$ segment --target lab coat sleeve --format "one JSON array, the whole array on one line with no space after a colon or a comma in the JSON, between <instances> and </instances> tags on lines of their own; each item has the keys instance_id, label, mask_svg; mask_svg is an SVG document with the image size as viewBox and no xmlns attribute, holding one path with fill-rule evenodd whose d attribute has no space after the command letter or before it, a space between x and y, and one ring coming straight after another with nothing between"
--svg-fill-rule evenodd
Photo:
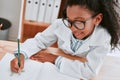
<instances>
[{"instance_id":1,"label":"lab coat sleeve","mask_svg":"<svg viewBox=\"0 0 120 80\"><path fill-rule=\"evenodd\" d=\"M98 73L103 62L105 57L106 56L109 49L106 47L100 46L102 47L96 47L92 48L92 49L88 54L86 57L88 61L84 63L81 62L77 60L71 60L63 57L61 58L58 57L58 60L57 58L55 63L58 68L59 68L60 72L61 72L68 75L73 77L81 79L79 78L81 78L86 80L87 78L87 80L95 76L96 76L97 72Z\"/></svg>"},{"instance_id":2,"label":"lab coat sleeve","mask_svg":"<svg viewBox=\"0 0 120 80\"><path fill-rule=\"evenodd\" d=\"M22 53L23 54L25 55L25 58L28 58L32 55L36 53L42 49L44 49L51 45L57 41L57 38L55 34L54 33L54 32L56 29L58 27L56 22L54 23L47 28L47 29L42 32L37 34L34 38L28 39L21 45L20 50Z\"/></svg>"}]
</instances>

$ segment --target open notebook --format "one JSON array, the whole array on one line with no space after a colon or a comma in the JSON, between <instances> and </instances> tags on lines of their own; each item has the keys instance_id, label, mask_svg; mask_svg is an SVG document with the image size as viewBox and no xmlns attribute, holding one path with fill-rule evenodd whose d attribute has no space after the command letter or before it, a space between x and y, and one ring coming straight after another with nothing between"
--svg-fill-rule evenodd
<instances>
[{"instance_id":1,"label":"open notebook","mask_svg":"<svg viewBox=\"0 0 120 80\"><path fill-rule=\"evenodd\" d=\"M0 80L80 80L63 74L59 72L59 70L55 67L56 66L48 62L44 63L42 63L35 61L29 59L25 61L24 72L19 73L21 74L16 73L12 73L10 69L10 62L14 57L15 56L9 53L6 53L6 54L0 62Z\"/></svg>"}]
</instances>

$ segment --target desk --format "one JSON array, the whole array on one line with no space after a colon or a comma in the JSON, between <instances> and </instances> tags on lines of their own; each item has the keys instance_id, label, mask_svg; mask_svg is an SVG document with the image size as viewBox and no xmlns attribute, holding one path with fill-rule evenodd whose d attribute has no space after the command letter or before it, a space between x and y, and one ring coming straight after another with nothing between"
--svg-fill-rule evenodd
<instances>
[{"instance_id":1,"label":"desk","mask_svg":"<svg viewBox=\"0 0 120 80\"><path fill-rule=\"evenodd\" d=\"M17 47L17 43L16 42L6 41L0 40L0 60L1 60L3 56L4 56L6 52L13 53L13 52L16 48Z\"/></svg>"},{"instance_id":2,"label":"desk","mask_svg":"<svg viewBox=\"0 0 120 80\"><path fill-rule=\"evenodd\" d=\"M120 80L120 58L119 57L107 56L107 57L101 69L99 74L93 79L90 80ZM4 41L0 40L0 59L2 59L2 58L5 54L7 52L13 53L13 52L16 48L17 47L17 43L16 42ZM54 54L59 53L56 55L61 55L69 57L69 56L63 54L63 53L60 49L56 48L53 48L51 47L46 50L44 50L42 51L49 52Z\"/></svg>"}]
</instances>

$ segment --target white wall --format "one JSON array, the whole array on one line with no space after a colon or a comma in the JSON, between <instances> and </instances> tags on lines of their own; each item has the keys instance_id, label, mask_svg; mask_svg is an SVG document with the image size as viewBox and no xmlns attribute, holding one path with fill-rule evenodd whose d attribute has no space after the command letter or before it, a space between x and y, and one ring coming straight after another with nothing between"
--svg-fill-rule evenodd
<instances>
[{"instance_id":1,"label":"white wall","mask_svg":"<svg viewBox=\"0 0 120 80\"><path fill-rule=\"evenodd\" d=\"M20 14L21 2L23 0L0 0L0 17L8 19L12 24L11 28L9 30L8 40L12 40L15 41L18 35L19 23Z\"/></svg>"}]
</instances>

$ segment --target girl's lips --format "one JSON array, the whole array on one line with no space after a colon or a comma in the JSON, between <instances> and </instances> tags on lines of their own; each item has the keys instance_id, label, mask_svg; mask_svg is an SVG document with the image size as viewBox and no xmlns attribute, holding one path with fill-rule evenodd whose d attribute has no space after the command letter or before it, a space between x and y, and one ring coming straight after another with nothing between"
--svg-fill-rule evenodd
<instances>
[{"instance_id":1,"label":"girl's lips","mask_svg":"<svg viewBox=\"0 0 120 80\"><path fill-rule=\"evenodd\" d=\"M78 39L82 39L83 37L83 33L82 32L80 33L73 33L76 38Z\"/></svg>"}]
</instances>

